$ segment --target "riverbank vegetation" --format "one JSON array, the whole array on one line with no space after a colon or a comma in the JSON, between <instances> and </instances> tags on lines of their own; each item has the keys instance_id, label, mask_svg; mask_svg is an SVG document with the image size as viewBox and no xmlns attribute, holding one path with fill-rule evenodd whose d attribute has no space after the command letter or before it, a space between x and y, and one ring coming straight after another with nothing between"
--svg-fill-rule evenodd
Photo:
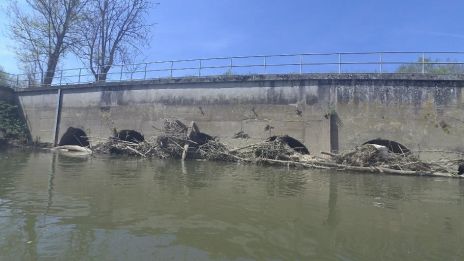
<instances>
[{"instance_id":1,"label":"riverbank vegetation","mask_svg":"<svg viewBox=\"0 0 464 261\"><path fill-rule=\"evenodd\" d=\"M18 106L8 103L4 101L0 101L0 140L3 140L3 143L6 143L6 141L13 141L25 142L27 139L27 128L25 123L21 119Z\"/></svg>"}]
</instances>

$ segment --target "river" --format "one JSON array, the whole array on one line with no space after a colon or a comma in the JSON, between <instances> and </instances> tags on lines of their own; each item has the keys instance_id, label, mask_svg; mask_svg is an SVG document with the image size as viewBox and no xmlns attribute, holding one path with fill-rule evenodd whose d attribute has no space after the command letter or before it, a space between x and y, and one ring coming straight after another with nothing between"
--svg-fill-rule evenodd
<instances>
[{"instance_id":1,"label":"river","mask_svg":"<svg viewBox=\"0 0 464 261\"><path fill-rule=\"evenodd\" d=\"M442 178L406 177L311 170L305 170L209 162L144 160L116 157L72 158L50 153L10 151L0 152L0 260L464 260L464 180Z\"/></svg>"}]
</instances>

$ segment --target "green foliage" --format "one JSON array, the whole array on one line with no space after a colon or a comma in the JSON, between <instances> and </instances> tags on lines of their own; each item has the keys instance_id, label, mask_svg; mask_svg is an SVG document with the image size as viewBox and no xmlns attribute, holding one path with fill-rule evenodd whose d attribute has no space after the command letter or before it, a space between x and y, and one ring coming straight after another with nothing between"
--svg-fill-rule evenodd
<instances>
[{"instance_id":1,"label":"green foliage","mask_svg":"<svg viewBox=\"0 0 464 261\"><path fill-rule=\"evenodd\" d=\"M5 133L5 137L9 139L14 139L25 140L27 136L27 127L21 119L19 113L18 106L12 105L6 102L0 101L0 130Z\"/></svg>"},{"instance_id":2,"label":"green foliage","mask_svg":"<svg viewBox=\"0 0 464 261\"><path fill-rule=\"evenodd\" d=\"M453 64L453 61L447 59L445 62L437 60L433 60L429 58L419 58L415 64L402 65L395 71L398 73L422 73L423 68L425 73L436 74L464 74L464 64Z\"/></svg>"},{"instance_id":3,"label":"green foliage","mask_svg":"<svg viewBox=\"0 0 464 261\"><path fill-rule=\"evenodd\" d=\"M11 80L9 75L5 72L1 66L0 67L0 86L6 86L10 85Z\"/></svg>"}]
</instances>

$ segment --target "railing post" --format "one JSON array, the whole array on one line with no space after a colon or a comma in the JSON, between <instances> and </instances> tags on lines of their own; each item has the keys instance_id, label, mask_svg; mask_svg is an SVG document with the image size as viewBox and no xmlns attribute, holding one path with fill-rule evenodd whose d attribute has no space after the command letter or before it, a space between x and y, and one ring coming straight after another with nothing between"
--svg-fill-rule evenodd
<instances>
[{"instance_id":1,"label":"railing post","mask_svg":"<svg viewBox=\"0 0 464 261\"><path fill-rule=\"evenodd\" d=\"M175 62L171 61L170 70L170 76L172 79L173 75L173 69L174 63Z\"/></svg>"},{"instance_id":2,"label":"railing post","mask_svg":"<svg viewBox=\"0 0 464 261\"><path fill-rule=\"evenodd\" d=\"M422 74L425 74L425 53L422 53Z\"/></svg>"},{"instance_id":3,"label":"railing post","mask_svg":"<svg viewBox=\"0 0 464 261\"><path fill-rule=\"evenodd\" d=\"M63 72L63 70L61 70L60 75L60 86L62 84Z\"/></svg>"},{"instance_id":4,"label":"railing post","mask_svg":"<svg viewBox=\"0 0 464 261\"><path fill-rule=\"evenodd\" d=\"M264 65L264 74L267 74L267 58L268 57L264 56L264 61L263 59Z\"/></svg>"},{"instance_id":5,"label":"railing post","mask_svg":"<svg viewBox=\"0 0 464 261\"><path fill-rule=\"evenodd\" d=\"M303 65L302 64L303 62L302 55L299 56L300 60L299 69L299 74L302 74L303 68L302 67Z\"/></svg>"},{"instance_id":6,"label":"railing post","mask_svg":"<svg viewBox=\"0 0 464 261\"><path fill-rule=\"evenodd\" d=\"M384 73L383 72L383 53L381 53L379 54L379 58L380 64L379 62L380 70L380 74Z\"/></svg>"},{"instance_id":7,"label":"railing post","mask_svg":"<svg viewBox=\"0 0 464 261\"><path fill-rule=\"evenodd\" d=\"M230 58L230 66L229 70L230 74L232 74L233 62L233 58Z\"/></svg>"},{"instance_id":8,"label":"railing post","mask_svg":"<svg viewBox=\"0 0 464 261\"><path fill-rule=\"evenodd\" d=\"M145 63L144 74L144 80L146 80L147 71L147 67L148 63Z\"/></svg>"},{"instance_id":9,"label":"railing post","mask_svg":"<svg viewBox=\"0 0 464 261\"><path fill-rule=\"evenodd\" d=\"M200 58L199 63L199 65L198 76L201 77L202 64L202 60Z\"/></svg>"},{"instance_id":10,"label":"railing post","mask_svg":"<svg viewBox=\"0 0 464 261\"><path fill-rule=\"evenodd\" d=\"M124 65L121 65L120 74L120 81L122 81L123 69Z\"/></svg>"},{"instance_id":11,"label":"railing post","mask_svg":"<svg viewBox=\"0 0 464 261\"><path fill-rule=\"evenodd\" d=\"M81 74L82 68L79 68L79 73L78 80L78 84L80 84L81 78Z\"/></svg>"},{"instance_id":12,"label":"railing post","mask_svg":"<svg viewBox=\"0 0 464 261\"><path fill-rule=\"evenodd\" d=\"M341 65L341 53L338 53L338 73L341 74L341 68L342 70Z\"/></svg>"}]
</instances>

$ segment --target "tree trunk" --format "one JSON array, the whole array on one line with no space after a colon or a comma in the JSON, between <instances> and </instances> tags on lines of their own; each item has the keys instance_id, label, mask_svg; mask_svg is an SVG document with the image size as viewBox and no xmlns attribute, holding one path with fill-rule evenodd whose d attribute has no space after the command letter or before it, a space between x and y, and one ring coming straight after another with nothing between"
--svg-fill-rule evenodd
<instances>
[{"instance_id":1,"label":"tree trunk","mask_svg":"<svg viewBox=\"0 0 464 261\"><path fill-rule=\"evenodd\" d=\"M97 82L106 82L109 70L110 70L111 66L104 66L99 73L98 73L96 78Z\"/></svg>"},{"instance_id":2,"label":"tree trunk","mask_svg":"<svg viewBox=\"0 0 464 261\"><path fill-rule=\"evenodd\" d=\"M58 64L59 54L56 54L56 51L50 55L47 64L47 68L44 79L42 84L46 86L50 86L52 83L55 75L57 64Z\"/></svg>"},{"instance_id":3,"label":"tree trunk","mask_svg":"<svg viewBox=\"0 0 464 261\"><path fill-rule=\"evenodd\" d=\"M43 85L48 86L50 86L53 81L54 75L55 75L56 63L51 63L51 65L49 61L49 66L48 64L47 68L43 82Z\"/></svg>"}]
</instances>

